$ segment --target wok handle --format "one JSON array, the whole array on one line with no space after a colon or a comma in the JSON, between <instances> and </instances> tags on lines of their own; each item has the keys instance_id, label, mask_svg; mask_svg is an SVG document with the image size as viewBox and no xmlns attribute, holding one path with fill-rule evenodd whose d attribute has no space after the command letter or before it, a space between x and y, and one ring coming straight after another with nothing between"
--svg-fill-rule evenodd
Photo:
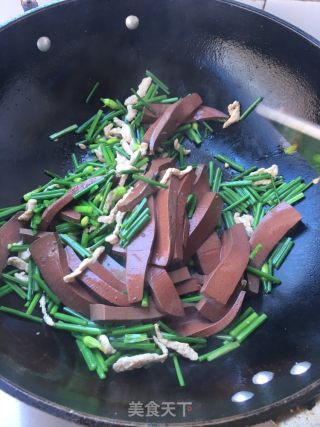
<instances>
[{"instance_id":1,"label":"wok handle","mask_svg":"<svg viewBox=\"0 0 320 427\"><path fill-rule=\"evenodd\" d=\"M20 0L21 2L22 7L25 12L35 8L39 6L36 0Z\"/></svg>"}]
</instances>

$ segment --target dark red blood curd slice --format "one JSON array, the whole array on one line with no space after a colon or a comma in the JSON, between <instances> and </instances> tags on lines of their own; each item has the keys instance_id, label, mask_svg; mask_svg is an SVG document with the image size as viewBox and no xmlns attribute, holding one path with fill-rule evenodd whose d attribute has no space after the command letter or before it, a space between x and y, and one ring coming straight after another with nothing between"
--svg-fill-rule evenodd
<instances>
[{"instance_id":1,"label":"dark red blood curd slice","mask_svg":"<svg viewBox=\"0 0 320 427\"><path fill-rule=\"evenodd\" d=\"M174 316L179 317L184 316L184 311L183 306L180 299L177 291L170 277L165 269L157 267L150 267L147 273L147 280L151 288L154 300L159 310L164 313Z\"/></svg>"},{"instance_id":2,"label":"dark red blood curd slice","mask_svg":"<svg viewBox=\"0 0 320 427\"><path fill-rule=\"evenodd\" d=\"M60 215L61 219L74 223L79 224L81 219L81 214L70 208L69 209L65 209L60 212Z\"/></svg>"},{"instance_id":3,"label":"dark red blood curd slice","mask_svg":"<svg viewBox=\"0 0 320 427\"><path fill-rule=\"evenodd\" d=\"M73 196L80 191L86 188L90 185L101 179L101 177L94 177L88 179L80 184L73 187L65 194L54 202L47 208L44 211L42 215L41 221L39 225L39 230L44 231L48 228L51 222L58 213L68 204L73 201Z\"/></svg>"},{"instance_id":4,"label":"dark red blood curd slice","mask_svg":"<svg viewBox=\"0 0 320 427\"><path fill-rule=\"evenodd\" d=\"M151 263L155 265L164 267L168 265L173 257L176 233L176 211L178 191L180 182L178 178L172 175L169 180L168 185L168 189L160 189L155 197L156 223L156 235L153 250L153 254L151 258Z\"/></svg>"},{"instance_id":5,"label":"dark red blood curd slice","mask_svg":"<svg viewBox=\"0 0 320 427\"><path fill-rule=\"evenodd\" d=\"M186 206L188 195L192 192L192 187L195 177L195 173L196 172L192 171L180 179L179 186L177 190L176 213L176 224L175 237L173 257L172 262L177 264L183 262L183 251L184 253L183 237L185 226L185 221L187 220L186 213Z\"/></svg>"},{"instance_id":6,"label":"dark red blood curd slice","mask_svg":"<svg viewBox=\"0 0 320 427\"><path fill-rule=\"evenodd\" d=\"M204 242L213 232L220 218L223 203L220 197L215 193L210 192L204 194L198 202L194 213L192 217L189 221L190 225L188 242L184 252L184 258L186 262L191 258Z\"/></svg>"},{"instance_id":7,"label":"dark red blood curd slice","mask_svg":"<svg viewBox=\"0 0 320 427\"><path fill-rule=\"evenodd\" d=\"M176 285L176 289L179 295L184 295L186 294L200 291L201 287L201 286L197 280L195 279L190 279L182 282L180 282Z\"/></svg>"},{"instance_id":8,"label":"dark red blood curd slice","mask_svg":"<svg viewBox=\"0 0 320 427\"><path fill-rule=\"evenodd\" d=\"M0 228L0 273L6 264L9 256L8 244L18 242L20 239L20 232L21 222L19 222L18 217L23 213L19 212L12 217L3 225Z\"/></svg>"},{"instance_id":9,"label":"dark red blood curd slice","mask_svg":"<svg viewBox=\"0 0 320 427\"><path fill-rule=\"evenodd\" d=\"M222 248L227 248L222 251L222 257L220 262L208 277L201 290L204 295L215 300L217 302L223 304L227 304L228 300L234 292L248 264L250 251L250 247L247 235L243 224L236 224L224 232L222 240Z\"/></svg>"},{"instance_id":10,"label":"dark red blood curd slice","mask_svg":"<svg viewBox=\"0 0 320 427\"><path fill-rule=\"evenodd\" d=\"M205 241L196 252L196 259L199 266L203 274L208 274L212 272L216 268L220 261L221 242L218 234L214 231Z\"/></svg>"},{"instance_id":11,"label":"dark red blood curd slice","mask_svg":"<svg viewBox=\"0 0 320 427\"><path fill-rule=\"evenodd\" d=\"M190 279L191 277L189 270L187 267L181 267L181 268L171 271L168 272L169 275L174 284Z\"/></svg>"},{"instance_id":12,"label":"dark red blood curd slice","mask_svg":"<svg viewBox=\"0 0 320 427\"><path fill-rule=\"evenodd\" d=\"M29 244L40 237L42 237L46 235L47 234L52 234L49 232L44 232L38 231L40 232L35 232L31 229L25 228L20 228L20 237L22 238L23 242Z\"/></svg>"},{"instance_id":13,"label":"dark red blood curd slice","mask_svg":"<svg viewBox=\"0 0 320 427\"><path fill-rule=\"evenodd\" d=\"M288 204L283 202L278 205L267 213L260 222L250 238L250 245L253 250L260 243L262 247L254 258L253 264L259 267L262 265L269 254L290 229L296 225L301 219L301 215L295 208Z\"/></svg>"},{"instance_id":14,"label":"dark red blood curd slice","mask_svg":"<svg viewBox=\"0 0 320 427\"><path fill-rule=\"evenodd\" d=\"M143 296L146 269L150 259L155 235L156 223L153 197L151 196L148 200L148 206L150 210L151 219L143 229L130 243L127 247L126 274L127 287L129 302L132 303L136 303L142 300Z\"/></svg>"},{"instance_id":15,"label":"dark red blood curd slice","mask_svg":"<svg viewBox=\"0 0 320 427\"><path fill-rule=\"evenodd\" d=\"M164 315L158 311L156 307L151 298L149 298L149 304L147 308L135 307L117 307L100 304L92 304L90 307L90 316L91 320L96 321L126 321L149 320L153 320L160 319Z\"/></svg>"},{"instance_id":16,"label":"dark red blood curd slice","mask_svg":"<svg viewBox=\"0 0 320 427\"><path fill-rule=\"evenodd\" d=\"M37 239L30 246L31 256L38 267L46 283L57 296L63 304L79 312L88 316L90 311L89 306L91 304L98 303L100 300L79 284L76 280L71 283L65 283L63 277L70 272L67 259L66 254L60 241L55 233L49 233L44 236Z\"/></svg>"},{"instance_id":17,"label":"dark red blood curd slice","mask_svg":"<svg viewBox=\"0 0 320 427\"><path fill-rule=\"evenodd\" d=\"M174 324L172 322L171 326L175 329L177 333L185 336L189 336L208 337L219 332L228 326L234 319L238 313L242 305L245 295L245 291L240 291L240 293L234 296L232 300L229 304L225 306L225 310L221 312L221 316L218 320L211 322L205 319L195 310L188 310L188 315L186 318L177 320Z\"/></svg>"},{"instance_id":18,"label":"dark red blood curd slice","mask_svg":"<svg viewBox=\"0 0 320 427\"><path fill-rule=\"evenodd\" d=\"M144 136L143 141L149 144L150 153L154 153L161 144L163 142L168 139L171 135L202 103L201 97L197 94L193 93L168 106L168 107L158 119L153 123ZM151 127L153 132L149 132Z\"/></svg>"},{"instance_id":19,"label":"dark red blood curd slice","mask_svg":"<svg viewBox=\"0 0 320 427\"><path fill-rule=\"evenodd\" d=\"M118 203L118 209L123 212L131 211L143 198L148 196L158 191L159 187L154 186L142 181L138 181L134 186L133 189L124 200ZM175 163L175 160L171 158L160 158L152 161L149 169L144 176L150 179L156 179L160 173L168 168L173 167Z\"/></svg>"},{"instance_id":20,"label":"dark red blood curd slice","mask_svg":"<svg viewBox=\"0 0 320 427\"><path fill-rule=\"evenodd\" d=\"M206 165L198 165L195 171L196 178L195 179L193 185L192 192L197 198L197 200L201 198L205 193L210 192L210 188L209 186L207 169Z\"/></svg>"},{"instance_id":21,"label":"dark red blood curd slice","mask_svg":"<svg viewBox=\"0 0 320 427\"><path fill-rule=\"evenodd\" d=\"M78 278L88 289L103 300L118 306L129 306L128 297L123 292L126 288L125 284L121 282L109 271L97 262L92 262L88 267ZM67 246L66 249L67 259L70 270L73 271L78 267L81 261L73 250Z\"/></svg>"},{"instance_id":22,"label":"dark red blood curd slice","mask_svg":"<svg viewBox=\"0 0 320 427\"><path fill-rule=\"evenodd\" d=\"M206 106L200 106L191 116L184 121L184 123L189 123L209 120L216 120L228 118L226 114L214 108ZM158 118L167 110L168 106L167 104L150 104L150 106L155 113L154 115L148 108L144 108L143 112L142 123L150 124L154 122Z\"/></svg>"}]
</instances>

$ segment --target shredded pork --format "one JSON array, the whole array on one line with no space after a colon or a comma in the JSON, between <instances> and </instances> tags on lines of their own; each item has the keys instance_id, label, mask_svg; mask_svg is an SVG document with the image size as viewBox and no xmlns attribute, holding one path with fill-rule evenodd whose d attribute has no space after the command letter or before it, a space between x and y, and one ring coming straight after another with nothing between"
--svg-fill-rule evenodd
<instances>
[{"instance_id":1,"label":"shredded pork","mask_svg":"<svg viewBox=\"0 0 320 427\"><path fill-rule=\"evenodd\" d=\"M94 250L94 251L91 257L87 258L84 259L74 271L63 277L64 282L68 283L73 282L75 278L83 273L88 267L92 263L97 261L101 254L105 251L105 246L101 246Z\"/></svg>"},{"instance_id":2,"label":"shredded pork","mask_svg":"<svg viewBox=\"0 0 320 427\"><path fill-rule=\"evenodd\" d=\"M230 126L235 123L239 122L240 118L240 104L238 101L234 101L233 103L228 105L228 111L230 116L225 122L223 125L223 127L224 129Z\"/></svg>"},{"instance_id":3,"label":"shredded pork","mask_svg":"<svg viewBox=\"0 0 320 427\"><path fill-rule=\"evenodd\" d=\"M22 259L17 256L13 256L8 258L7 263L8 266L12 266L26 272L28 271L28 263Z\"/></svg>"},{"instance_id":4,"label":"shredded pork","mask_svg":"<svg viewBox=\"0 0 320 427\"><path fill-rule=\"evenodd\" d=\"M124 356L118 359L113 365L114 371L118 373L130 370L138 369L148 365L152 363L163 363L167 359L168 355L168 351L165 345L162 344L158 338L154 336L153 338L155 342L162 351L162 355L155 353L147 353L131 356Z\"/></svg>"},{"instance_id":5,"label":"shredded pork","mask_svg":"<svg viewBox=\"0 0 320 427\"><path fill-rule=\"evenodd\" d=\"M182 356L190 360L194 361L198 360L198 353L193 349L191 347L188 343L184 343L176 341L169 340L163 337L160 331L159 325L155 323L155 327L156 335L160 343L161 342L166 347L175 351Z\"/></svg>"},{"instance_id":6,"label":"shredded pork","mask_svg":"<svg viewBox=\"0 0 320 427\"><path fill-rule=\"evenodd\" d=\"M279 170L277 165L275 164L274 164L268 168L260 168L256 171L253 172L249 175L258 175L267 173L271 175L274 178L278 176ZM273 181L270 179L264 179L257 181L253 181L253 185L256 186L263 185L267 185L271 183Z\"/></svg>"},{"instance_id":7,"label":"shredded pork","mask_svg":"<svg viewBox=\"0 0 320 427\"><path fill-rule=\"evenodd\" d=\"M45 295L42 295L39 301L39 303L43 317L44 322L48 325L51 326L55 326L55 323L51 317L47 312L46 307L46 302Z\"/></svg>"},{"instance_id":8,"label":"shredded pork","mask_svg":"<svg viewBox=\"0 0 320 427\"><path fill-rule=\"evenodd\" d=\"M180 179L188 173L192 171L192 166L187 166L184 170L180 170L175 168L170 168L166 169L166 171L163 177L159 183L166 184L172 175L173 175L179 178Z\"/></svg>"},{"instance_id":9,"label":"shredded pork","mask_svg":"<svg viewBox=\"0 0 320 427\"><path fill-rule=\"evenodd\" d=\"M33 214L33 212L37 204L37 200L35 199L29 199L26 205L26 209L25 212L18 217L18 220L23 221L28 221L32 218Z\"/></svg>"},{"instance_id":10,"label":"shredded pork","mask_svg":"<svg viewBox=\"0 0 320 427\"><path fill-rule=\"evenodd\" d=\"M240 213L236 212L234 215L234 219L236 224L240 224L240 223L244 225L246 233L247 233L248 237L251 237L254 231L252 227L253 221L253 216L249 214L245 214L241 215Z\"/></svg>"},{"instance_id":11,"label":"shredded pork","mask_svg":"<svg viewBox=\"0 0 320 427\"><path fill-rule=\"evenodd\" d=\"M107 336L105 335L101 335L97 337L101 345L101 349L103 353L107 355L110 354L114 354L116 351L111 344Z\"/></svg>"}]
</instances>

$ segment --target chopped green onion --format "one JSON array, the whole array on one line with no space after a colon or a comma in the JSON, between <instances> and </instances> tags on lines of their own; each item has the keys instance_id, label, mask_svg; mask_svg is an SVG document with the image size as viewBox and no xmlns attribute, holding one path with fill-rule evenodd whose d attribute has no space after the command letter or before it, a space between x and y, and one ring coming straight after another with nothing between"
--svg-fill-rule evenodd
<instances>
[{"instance_id":1,"label":"chopped green onion","mask_svg":"<svg viewBox=\"0 0 320 427\"><path fill-rule=\"evenodd\" d=\"M80 257L85 258L89 257L92 255L90 251L85 248L82 247L79 243L74 240L69 236L65 234L59 234L59 236L65 244L69 245Z\"/></svg>"},{"instance_id":2,"label":"chopped green onion","mask_svg":"<svg viewBox=\"0 0 320 427\"><path fill-rule=\"evenodd\" d=\"M102 178L97 179L97 180L86 187L80 190L76 193L73 195L73 199L75 200L81 197L88 192L89 192L94 188L104 182L106 178L105 176L100 177Z\"/></svg>"},{"instance_id":3,"label":"chopped green onion","mask_svg":"<svg viewBox=\"0 0 320 427\"><path fill-rule=\"evenodd\" d=\"M258 104L262 102L263 98L264 97L259 97L241 114L240 119L240 121L244 120L250 113L254 111Z\"/></svg>"},{"instance_id":4,"label":"chopped green onion","mask_svg":"<svg viewBox=\"0 0 320 427\"><path fill-rule=\"evenodd\" d=\"M210 161L209 162L209 177L208 175L209 187L211 188L213 184L214 176L214 164L212 160Z\"/></svg>"},{"instance_id":5,"label":"chopped green onion","mask_svg":"<svg viewBox=\"0 0 320 427\"><path fill-rule=\"evenodd\" d=\"M182 342L192 344L206 344L207 342L206 338L196 337L180 336L175 334L169 333L162 333L163 337L169 340L180 342Z\"/></svg>"},{"instance_id":6,"label":"chopped green onion","mask_svg":"<svg viewBox=\"0 0 320 427\"><path fill-rule=\"evenodd\" d=\"M86 346L87 347L91 349L101 349L101 343L95 338L91 336L85 336L82 338L83 342Z\"/></svg>"},{"instance_id":7,"label":"chopped green onion","mask_svg":"<svg viewBox=\"0 0 320 427\"><path fill-rule=\"evenodd\" d=\"M275 268L278 269L279 269L283 262L290 252L294 245L294 243L291 238L288 238L284 243L281 248L281 250L278 256L274 258L273 258L272 262Z\"/></svg>"},{"instance_id":8,"label":"chopped green onion","mask_svg":"<svg viewBox=\"0 0 320 427\"><path fill-rule=\"evenodd\" d=\"M62 196L66 193L66 190L62 189L61 190L43 191L45 192L34 193L30 195L30 198L37 200L46 200L58 198Z\"/></svg>"},{"instance_id":9,"label":"chopped green onion","mask_svg":"<svg viewBox=\"0 0 320 427\"><path fill-rule=\"evenodd\" d=\"M240 198L235 202L233 203L223 210L223 212L225 212L229 211L233 209L245 201L248 200L249 196L247 195L248 196L244 196Z\"/></svg>"},{"instance_id":10,"label":"chopped green onion","mask_svg":"<svg viewBox=\"0 0 320 427\"><path fill-rule=\"evenodd\" d=\"M22 289L17 285L13 283L11 283L9 284L13 291L19 296L20 296L21 299L26 300L27 298L27 294L25 293L23 289Z\"/></svg>"},{"instance_id":11,"label":"chopped green onion","mask_svg":"<svg viewBox=\"0 0 320 427\"><path fill-rule=\"evenodd\" d=\"M163 321L160 320L157 322L162 330L170 334L176 335L175 331L165 324Z\"/></svg>"},{"instance_id":12,"label":"chopped green onion","mask_svg":"<svg viewBox=\"0 0 320 427\"><path fill-rule=\"evenodd\" d=\"M136 206L130 216L127 218L125 220L122 224L121 228L124 229L126 229L130 227L134 222L141 214L144 211L147 204L147 198L143 198L141 202Z\"/></svg>"},{"instance_id":13,"label":"chopped green onion","mask_svg":"<svg viewBox=\"0 0 320 427\"><path fill-rule=\"evenodd\" d=\"M37 305L41 297L41 295L39 292L35 294L30 302L30 303L26 312L26 314L32 314L33 311Z\"/></svg>"},{"instance_id":14,"label":"chopped green onion","mask_svg":"<svg viewBox=\"0 0 320 427\"><path fill-rule=\"evenodd\" d=\"M261 219L263 215L263 205L262 203L258 203L256 206L256 210L254 215L254 219L252 225L253 229L255 229L258 225L261 220Z\"/></svg>"},{"instance_id":15,"label":"chopped green onion","mask_svg":"<svg viewBox=\"0 0 320 427\"><path fill-rule=\"evenodd\" d=\"M200 134L193 129L192 128L188 130L187 131L186 133L189 140L195 142L196 144L200 144L202 141Z\"/></svg>"},{"instance_id":16,"label":"chopped green onion","mask_svg":"<svg viewBox=\"0 0 320 427\"><path fill-rule=\"evenodd\" d=\"M245 177L251 173L257 170L257 167L255 166L252 167L247 169L243 171L243 172L231 179L232 182L235 181L239 180Z\"/></svg>"},{"instance_id":17,"label":"chopped green onion","mask_svg":"<svg viewBox=\"0 0 320 427\"><path fill-rule=\"evenodd\" d=\"M161 100L160 101L161 104L168 104L177 102L180 99L177 97L171 97L173 98L169 98Z\"/></svg>"},{"instance_id":18,"label":"chopped green onion","mask_svg":"<svg viewBox=\"0 0 320 427\"><path fill-rule=\"evenodd\" d=\"M141 307L144 307L145 308L149 306L149 297L147 292L144 292L144 293L141 303Z\"/></svg>"},{"instance_id":19,"label":"chopped green onion","mask_svg":"<svg viewBox=\"0 0 320 427\"><path fill-rule=\"evenodd\" d=\"M107 107L113 110L118 110L119 108L119 104L115 101L113 99L107 98L100 98L100 101L103 103L104 107Z\"/></svg>"},{"instance_id":20,"label":"chopped green onion","mask_svg":"<svg viewBox=\"0 0 320 427\"><path fill-rule=\"evenodd\" d=\"M214 156L217 160L223 163L227 163L231 168L239 172L243 172L245 171L244 167L237 163L225 156L219 154Z\"/></svg>"},{"instance_id":21,"label":"chopped green onion","mask_svg":"<svg viewBox=\"0 0 320 427\"><path fill-rule=\"evenodd\" d=\"M127 222L122 228L121 226L120 237L122 238L126 238L130 232L140 221L143 217L148 216L150 215L150 211L148 207L147 207L137 216L136 216L134 221L133 223L132 221L130 226L127 226ZM128 221L131 220L131 216Z\"/></svg>"},{"instance_id":22,"label":"chopped green onion","mask_svg":"<svg viewBox=\"0 0 320 427\"><path fill-rule=\"evenodd\" d=\"M112 185L112 181L110 181L106 184L103 195L101 202L99 206L99 209L103 211L104 210L104 206L108 195L109 194L113 184Z\"/></svg>"},{"instance_id":23,"label":"chopped green onion","mask_svg":"<svg viewBox=\"0 0 320 427\"><path fill-rule=\"evenodd\" d=\"M99 80L98 82L96 82L90 91L85 101L86 104L90 101L100 84Z\"/></svg>"},{"instance_id":24,"label":"chopped green onion","mask_svg":"<svg viewBox=\"0 0 320 427\"><path fill-rule=\"evenodd\" d=\"M241 345L239 343L235 341L236 342L231 342L224 345L214 350L204 354L200 356L198 360L201 362L204 361L212 361L236 349Z\"/></svg>"},{"instance_id":25,"label":"chopped green onion","mask_svg":"<svg viewBox=\"0 0 320 427\"><path fill-rule=\"evenodd\" d=\"M185 386L185 382L181 369L178 358L176 354L175 355L174 353L172 358L176 373L179 385L182 387Z\"/></svg>"},{"instance_id":26,"label":"chopped green onion","mask_svg":"<svg viewBox=\"0 0 320 427\"><path fill-rule=\"evenodd\" d=\"M54 304L51 310L50 311L50 315L53 316L58 312L59 308L60 305L58 304Z\"/></svg>"},{"instance_id":27,"label":"chopped green onion","mask_svg":"<svg viewBox=\"0 0 320 427\"><path fill-rule=\"evenodd\" d=\"M189 296L181 298L181 302L184 303L193 303L201 301L203 299L203 295L195 295L193 296Z\"/></svg>"},{"instance_id":28,"label":"chopped green onion","mask_svg":"<svg viewBox=\"0 0 320 427\"><path fill-rule=\"evenodd\" d=\"M260 243L255 246L255 247L251 252L249 256L249 259L252 261L261 249L262 248L262 244Z\"/></svg>"},{"instance_id":29,"label":"chopped green onion","mask_svg":"<svg viewBox=\"0 0 320 427\"><path fill-rule=\"evenodd\" d=\"M223 212L222 215L223 220L226 227L227 228L231 228L235 223L234 218L231 212L229 211L225 212Z\"/></svg>"},{"instance_id":30,"label":"chopped green onion","mask_svg":"<svg viewBox=\"0 0 320 427\"><path fill-rule=\"evenodd\" d=\"M158 349L154 343L140 343L142 342L134 343L129 343L114 341L112 341L112 346L117 350L138 350L146 352L153 352Z\"/></svg>"},{"instance_id":31,"label":"chopped green onion","mask_svg":"<svg viewBox=\"0 0 320 427\"><path fill-rule=\"evenodd\" d=\"M120 154L124 157L129 160L130 158L130 157L122 148L115 145L113 148Z\"/></svg>"},{"instance_id":32,"label":"chopped green onion","mask_svg":"<svg viewBox=\"0 0 320 427\"><path fill-rule=\"evenodd\" d=\"M61 313L55 313L54 316L57 319L63 321L67 323L73 323L79 325L86 326L88 325L88 321L75 316Z\"/></svg>"},{"instance_id":33,"label":"chopped green onion","mask_svg":"<svg viewBox=\"0 0 320 427\"><path fill-rule=\"evenodd\" d=\"M222 172L220 167L219 166L216 170L212 187L212 191L214 192L218 192L220 187L221 179Z\"/></svg>"},{"instance_id":34,"label":"chopped green onion","mask_svg":"<svg viewBox=\"0 0 320 427\"><path fill-rule=\"evenodd\" d=\"M105 367L108 368L114 364L122 355L120 352L116 352L108 357L105 361Z\"/></svg>"},{"instance_id":35,"label":"chopped green onion","mask_svg":"<svg viewBox=\"0 0 320 427\"><path fill-rule=\"evenodd\" d=\"M193 215L196 208L197 200L196 196L194 194L190 194L187 199L187 202L186 206L187 210L187 215L188 219L191 219Z\"/></svg>"},{"instance_id":36,"label":"chopped green onion","mask_svg":"<svg viewBox=\"0 0 320 427\"><path fill-rule=\"evenodd\" d=\"M10 314L29 320L40 323L42 323L42 318L25 313L18 310L13 309L9 307L4 306L0 306L0 312L4 312Z\"/></svg>"},{"instance_id":37,"label":"chopped green onion","mask_svg":"<svg viewBox=\"0 0 320 427\"><path fill-rule=\"evenodd\" d=\"M78 125L76 124L74 124L66 128L61 130L61 131L56 132L50 135L49 138L54 141L61 137L73 132L74 131L78 128Z\"/></svg>"},{"instance_id":38,"label":"chopped green onion","mask_svg":"<svg viewBox=\"0 0 320 427\"><path fill-rule=\"evenodd\" d=\"M79 313L74 310L71 309L71 308L64 306L63 308L63 312L64 311L69 314L73 316L78 317L78 318L86 321L89 322L89 319L88 319Z\"/></svg>"},{"instance_id":39,"label":"chopped green onion","mask_svg":"<svg viewBox=\"0 0 320 427\"><path fill-rule=\"evenodd\" d=\"M245 319L231 330L230 329L229 335L234 338L244 329L249 325L257 318L258 318L258 314L255 312L253 313L252 313Z\"/></svg>"},{"instance_id":40,"label":"chopped green onion","mask_svg":"<svg viewBox=\"0 0 320 427\"><path fill-rule=\"evenodd\" d=\"M94 371L97 367L95 358L92 352L89 348L85 346L83 342L78 339L76 339L76 343L86 363L89 370L90 371Z\"/></svg>"},{"instance_id":41,"label":"chopped green onion","mask_svg":"<svg viewBox=\"0 0 320 427\"><path fill-rule=\"evenodd\" d=\"M72 162L75 170L76 169L79 167L79 164L75 154L73 152L71 155Z\"/></svg>"},{"instance_id":42,"label":"chopped green onion","mask_svg":"<svg viewBox=\"0 0 320 427\"><path fill-rule=\"evenodd\" d=\"M249 307L239 316L226 328L222 331L226 334L229 334L230 331L238 325L244 320L251 314L255 312L255 310L251 307Z\"/></svg>"},{"instance_id":43,"label":"chopped green onion","mask_svg":"<svg viewBox=\"0 0 320 427\"><path fill-rule=\"evenodd\" d=\"M87 140L91 140L93 136L93 134L100 120L103 113L103 111L102 110L98 110L98 111L88 130L86 137Z\"/></svg>"},{"instance_id":44,"label":"chopped green onion","mask_svg":"<svg viewBox=\"0 0 320 427\"><path fill-rule=\"evenodd\" d=\"M102 329L95 327L87 326L83 326L74 324L70 324L59 321L58 322L54 324L57 329L64 330L77 333L81 333L93 335L100 335L104 333L106 329Z\"/></svg>"},{"instance_id":45,"label":"chopped green onion","mask_svg":"<svg viewBox=\"0 0 320 427\"><path fill-rule=\"evenodd\" d=\"M59 304L60 302L58 298L57 297L48 286L44 280L40 277L38 273L34 273L33 276L33 278L41 289L43 290L50 300L52 300L55 304Z\"/></svg>"},{"instance_id":46,"label":"chopped green onion","mask_svg":"<svg viewBox=\"0 0 320 427\"><path fill-rule=\"evenodd\" d=\"M270 274L264 272L258 269L251 266L247 266L246 271L255 275L255 276L263 278L268 280L276 284L280 284L281 282L281 280Z\"/></svg>"},{"instance_id":47,"label":"chopped green onion","mask_svg":"<svg viewBox=\"0 0 320 427\"><path fill-rule=\"evenodd\" d=\"M24 209L25 208L25 204L22 204L17 206L8 208L5 209L0 212L0 220L7 218L7 217L12 215Z\"/></svg>"},{"instance_id":48,"label":"chopped green onion","mask_svg":"<svg viewBox=\"0 0 320 427\"><path fill-rule=\"evenodd\" d=\"M26 251L29 247L29 245L27 244L8 244L8 250L11 252L21 252Z\"/></svg>"},{"instance_id":49,"label":"chopped green onion","mask_svg":"<svg viewBox=\"0 0 320 427\"><path fill-rule=\"evenodd\" d=\"M299 201L305 197L304 194L305 193L300 193L296 195L291 197L292 198L287 199L286 202L291 205L292 204L293 204Z\"/></svg>"},{"instance_id":50,"label":"chopped green onion","mask_svg":"<svg viewBox=\"0 0 320 427\"><path fill-rule=\"evenodd\" d=\"M79 213L87 215L91 215L93 212L93 208L90 206L86 206L78 205L80 206L76 206L72 209Z\"/></svg>"},{"instance_id":51,"label":"chopped green onion","mask_svg":"<svg viewBox=\"0 0 320 427\"><path fill-rule=\"evenodd\" d=\"M90 125L93 121L95 117L95 115L94 115L76 129L75 133L78 134L85 132L86 130Z\"/></svg>"},{"instance_id":52,"label":"chopped green onion","mask_svg":"<svg viewBox=\"0 0 320 427\"><path fill-rule=\"evenodd\" d=\"M243 341L267 319L267 315L265 314L261 314L260 316L253 321L235 337L240 344Z\"/></svg>"},{"instance_id":53,"label":"chopped green onion","mask_svg":"<svg viewBox=\"0 0 320 427\"><path fill-rule=\"evenodd\" d=\"M155 180L151 179L148 178L143 175L140 175L134 174L132 175L133 179L142 181L151 185L162 188L167 189L168 187L168 185Z\"/></svg>"},{"instance_id":54,"label":"chopped green onion","mask_svg":"<svg viewBox=\"0 0 320 427\"><path fill-rule=\"evenodd\" d=\"M130 334L135 333L154 332L154 325L152 324L146 324L142 325L127 327L119 327L111 330L110 333L113 336L121 336L130 333Z\"/></svg>"},{"instance_id":55,"label":"chopped green onion","mask_svg":"<svg viewBox=\"0 0 320 427\"><path fill-rule=\"evenodd\" d=\"M159 86L163 91L164 92L168 95L170 94L170 92L168 86L164 83L156 76L151 72L148 69L146 72L146 75L152 79L155 84Z\"/></svg>"},{"instance_id":56,"label":"chopped green onion","mask_svg":"<svg viewBox=\"0 0 320 427\"><path fill-rule=\"evenodd\" d=\"M125 334L124 339L124 343L128 344L129 343L139 343L144 342L149 340L149 338L147 334Z\"/></svg>"},{"instance_id":57,"label":"chopped green onion","mask_svg":"<svg viewBox=\"0 0 320 427\"><path fill-rule=\"evenodd\" d=\"M247 186L252 184L253 183L249 180L241 180L237 181L233 181L225 182L221 184L221 187L242 187Z\"/></svg>"},{"instance_id":58,"label":"chopped green onion","mask_svg":"<svg viewBox=\"0 0 320 427\"><path fill-rule=\"evenodd\" d=\"M13 292L13 290L9 283L8 285L2 286L0 289L0 298L4 297L9 294Z\"/></svg>"},{"instance_id":59,"label":"chopped green onion","mask_svg":"<svg viewBox=\"0 0 320 427\"><path fill-rule=\"evenodd\" d=\"M10 283L17 284L20 286L24 287L28 284L26 282L10 275L9 273L3 273L2 272L1 277L6 280Z\"/></svg>"}]
</instances>

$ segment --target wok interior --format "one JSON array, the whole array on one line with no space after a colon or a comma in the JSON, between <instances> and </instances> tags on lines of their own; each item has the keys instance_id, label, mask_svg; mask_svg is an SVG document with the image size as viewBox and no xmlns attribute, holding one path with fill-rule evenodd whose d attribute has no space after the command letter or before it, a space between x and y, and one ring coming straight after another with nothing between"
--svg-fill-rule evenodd
<instances>
[{"instance_id":1,"label":"wok interior","mask_svg":"<svg viewBox=\"0 0 320 427\"><path fill-rule=\"evenodd\" d=\"M191 0L161 1L161 7L144 1L113 1L79 0L51 7L19 21L0 32L1 71L0 88L0 161L1 207L17 203L20 195L46 180L43 168L63 173L70 167L69 155L74 149L74 138L65 138L55 143L48 141L47 135L72 123L80 124L97 110L98 104L85 105L84 100L93 83L100 81L99 95L123 99L140 80L146 68L151 70L170 86L173 96L197 91L207 104L226 111L227 104L238 98L245 107L257 96L264 96L267 106L282 107L288 112L315 122L319 121L319 83L317 78L320 56L317 48L296 34L270 20L232 4L216 1L195 2ZM7 380L43 399L83 413L123 420L128 419L128 406L131 401L154 402L192 402L193 410L183 419L180 412L174 420L169 417L153 422L209 421L257 410L299 391L319 378L320 368L317 349L320 339L314 332L320 316L317 305L319 261L317 232L320 224L317 208L318 189L314 187L307 194L307 200L297 206L303 217L303 224L295 230L296 245L284 267L280 269L279 276L283 283L271 295L247 298L247 304L269 315L269 321L236 351L214 363L200 364L183 364L187 387L179 389L171 364L124 374L112 374L103 382L87 371L71 339L64 333L2 315L0 319L0 374ZM246 166L267 166L276 163L287 180L301 175L307 182L315 173L299 155L285 156L282 151L282 138L271 125L254 114L244 122L225 131L215 124L215 136L198 147L193 147L191 162L208 162L215 153L223 153ZM275 372L275 379L267 386L253 386L251 376L262 369ZM298 378L288 375L294 361L307 360L313 364L308 373ZM230 396L243 389L254 392L254 398L242 405L231 403ZM125 17L133 13L140 18L139 30L129 32L124 25ZM50 37L53 46L48 53L41 53L36 46L37 39L44 35ZM45 404L54 413L53 406Z\"/></svg>"}]
</instances>

